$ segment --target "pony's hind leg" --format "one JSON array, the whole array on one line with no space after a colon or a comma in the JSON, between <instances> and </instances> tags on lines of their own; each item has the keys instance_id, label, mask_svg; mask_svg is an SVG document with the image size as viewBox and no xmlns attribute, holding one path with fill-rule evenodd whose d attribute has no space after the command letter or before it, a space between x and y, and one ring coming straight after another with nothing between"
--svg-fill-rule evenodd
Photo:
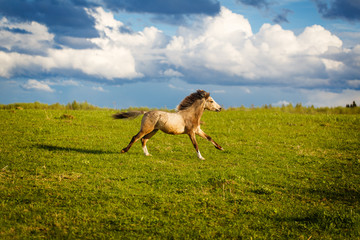
<instances>
[{"instance_id":1,"label":"pony's hind leg","mask_svg":"<svg viewBox=\"0 0 360 240\"><path fill-rule=\"evenodd\" d=\"M128 147L123 148L121 151L121 153L125 153L128 152L132 145L139 139L138 136L140 133L140 131L137 135L133 136L130 142L127 146Z\"/></svg>"},{"instance_id":2,"label":"pony's hind leg","mask_svg":"<svg viewBox=\"0 0 360 240\"><path fill-rule=\"evenodd\" d=\"M141 123L141 127L139 133L134 136L133 137L130 142L126 148L122 149L121 153L124 153L128 151L135 142L144 137L147 139L148 139L156 133L156 131L153 133L156 123L157 122L159 117L155 115L154 117L155 112L146 112L144 116ZM146 147L145 149L144 151L146 155L146 153L145 150L147 151ZM146 140L145 140L145 144L146 144ZM144 147L144 142L143 145Z\"/></svg>"},{"instance_id":3,"label":"pony's hind leg","mask_svg":"<svg viewBox=\"0 0 360 240\"><path fill-rule=\"evenodd\" d=\"M147 132L143 132L145 131L140 130L140 132L134 136L132 138L130 142L127 147L123 148L121 152L121 153L125 153L128 152L132 145L137 141L143 137L147 134L149 133Z\"/></svg>"},{"instance_id":4,"label":"pony's hind leg","mask_svg":"<svg viewBox=\"0 0 360 240\"><path fill-rule=\"evenodd\" d=\"M147 141L153 136L157 133L158 129L156 129L146 135L141 139L142 143L143 153L144 151L145 156L151 156L151 154L149 154L149 153L146 146Z\"/></svg>"}]
</instances>

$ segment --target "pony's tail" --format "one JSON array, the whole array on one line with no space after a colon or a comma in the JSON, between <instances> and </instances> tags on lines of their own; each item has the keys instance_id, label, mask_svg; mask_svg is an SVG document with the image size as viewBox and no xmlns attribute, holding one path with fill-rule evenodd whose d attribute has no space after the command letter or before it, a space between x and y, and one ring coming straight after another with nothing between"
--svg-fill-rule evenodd
<instances>
[{"instance_id":1,"label":"pony's tail","mask_svg":"<svg viewBox=\"0 0 360 240\"><path fill-rule=\"evenodd\" d=\"M123 112L117 113L113 115L112 115L114 119L124 119L131 118L133 119L147 112L143 111L132 111L130 112Z\"/></svg>"}]
</instances>

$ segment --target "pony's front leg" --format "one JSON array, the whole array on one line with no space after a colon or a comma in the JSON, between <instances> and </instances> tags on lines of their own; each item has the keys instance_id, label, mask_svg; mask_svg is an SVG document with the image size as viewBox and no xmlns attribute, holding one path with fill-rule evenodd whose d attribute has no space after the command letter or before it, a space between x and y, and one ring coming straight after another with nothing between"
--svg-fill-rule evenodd
<instances>
[{"instance_id":1,"label":"pony's front leg","mask_svg":"<svg viewBox=\"0 0 360 240\"><path fill-rule=\"evenodd\" d=\"M224 150L220 145L215 142L212 138L199 128L198 129L196 133L203 138L211 142L215 147L216 148L220 150Z\"/></svg>"},{"instance_id":2,"label":"pony's front leg","mask_svg":"<svg viewBox=\"0 0 360 240\"><path fill-rule=\"evenodd\" d=\"M195 133L193 132L188 134L196 151L197 153L198 158L202 160L205 160L205 158L203 158L199 150L195 135Z\"/></svg>"}]
</instances>

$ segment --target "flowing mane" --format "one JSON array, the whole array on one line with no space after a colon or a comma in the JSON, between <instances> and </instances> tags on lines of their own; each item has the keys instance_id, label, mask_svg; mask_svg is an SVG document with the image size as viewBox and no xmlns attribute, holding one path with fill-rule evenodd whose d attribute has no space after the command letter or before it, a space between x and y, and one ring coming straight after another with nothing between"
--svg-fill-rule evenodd
<instances>
[{"instance_id":1,"label":"flowing mane","mask_svg":"<svg viewBox=\"0 0 360 240\"><path fill-rule=\"evenodd\" d=\"M194 102L203 98L207 99L210 95L211 94L203 90L197 90L197 92L195 92L184 98L181 102L177 107L177 109L178 111L185 110L191 106Z\"/></svg>"}]
</instances>

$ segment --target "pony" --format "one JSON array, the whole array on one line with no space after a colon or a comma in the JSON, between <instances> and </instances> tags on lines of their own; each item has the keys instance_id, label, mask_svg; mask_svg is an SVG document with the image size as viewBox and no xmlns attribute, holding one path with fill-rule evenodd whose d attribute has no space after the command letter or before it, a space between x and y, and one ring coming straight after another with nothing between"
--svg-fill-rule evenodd
<instances>
[{"instance_id":1,"label":"pony","mask_svg":"<svg viewBox=\"0 0 360 240\"><path fill-rule=\"evenodd\" d=\"M113 115L113 118L118 119L134 118L140 115L144 114L141 123L141 127L139 132L133 136L130 142L126 147L122 149L121 153L125 153L128 152L132 145L140 139L141 139L142 147L145 156L151 156L148 151L146 144L150 138L154 136L159 130L163 131L164 133L176 135L181 134L187 134L190 138L199 159L204 160L206 159L201 155L195 135L198 135L212 143L218 150L225 150L200 128L200 120L205 110L220 112L223 108L218 104L216 103L212 97L210 97L210 93L203 90L197 90L197 91L189 95L182 100L174 113L155 110L146 112L144 111L121 112Z\"/></svg>"}]
</instances>

